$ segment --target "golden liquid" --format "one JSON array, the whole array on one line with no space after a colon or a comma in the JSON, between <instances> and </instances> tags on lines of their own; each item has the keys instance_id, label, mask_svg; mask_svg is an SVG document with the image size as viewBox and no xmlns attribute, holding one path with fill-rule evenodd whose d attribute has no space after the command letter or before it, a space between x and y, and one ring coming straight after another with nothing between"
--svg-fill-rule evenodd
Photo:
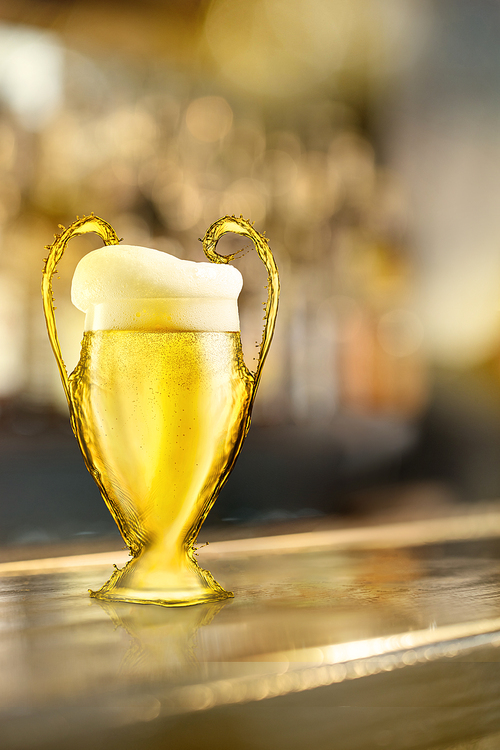
<instances>
[{"instance_id":1,"label":"golden liquid","mask_svg":"<svg viewBox=\"0 0 500 750\"><path fill-rule=\"evenodd\" d=\"M94 331L85 334L79 363L70 377L71 400L78 405L75 426L87 463L101 487L104 498L133 554L149 549L150 573L147 588L155 590L166 584L154 572L161 558L162 566L177 576L186 558L186 547L191 548L198 531L235 460L246 431L253 380L243 361L239 333L189 332Z\"/></svg>"},{"instance_id":2,"label":"golden liquid","mask_svg":"<svg viewBox=\"0 0 500 750\"><path fill-rule=\"evenodd\" d=\"M267 240L244 218L224 216L209 227L202 242L206 257L214 263L227 263L238 254L223 256L216 251L218 240L229 231L251 239L268 272L268 291L261 348L255 373L250 373L243 363L239 333L213 333L126 331L94 331L85 334L79 363L69 379L58 341L52 291L52 277L71 237L95 231L107 246L120 243L117 234L107 222L93 215L76 220L49 245L42 278L42 297L48 333L68 403L71 423L87 464L134 558L121 570L116 569L109 581L93 596L106 600L180 606L221 600L231 596L196 562L194 544L201 526L233 466L249 428L251 410L275 326L280 286L277 268Z\"/></svg>"}]
</instances>

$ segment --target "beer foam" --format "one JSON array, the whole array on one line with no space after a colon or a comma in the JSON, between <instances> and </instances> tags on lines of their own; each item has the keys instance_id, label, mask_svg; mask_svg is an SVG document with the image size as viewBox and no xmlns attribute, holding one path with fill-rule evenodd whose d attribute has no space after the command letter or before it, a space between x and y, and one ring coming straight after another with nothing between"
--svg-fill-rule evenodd
<instances>
[{"instance_id":1,"label":"beer foam","mask_svg":"<svg viewBox=\"0 0 500 750\"><path fill-rule=\"evenodd\" d=\"M72 283L71 298L74 305L86 313L85 330L153 330L239 331L237 299L243 283L241 273L235 268L226 264L200 263L182 260L163 252L138 246L111 245L86 254L76 268Z\"/></svg>"}]
</instances>

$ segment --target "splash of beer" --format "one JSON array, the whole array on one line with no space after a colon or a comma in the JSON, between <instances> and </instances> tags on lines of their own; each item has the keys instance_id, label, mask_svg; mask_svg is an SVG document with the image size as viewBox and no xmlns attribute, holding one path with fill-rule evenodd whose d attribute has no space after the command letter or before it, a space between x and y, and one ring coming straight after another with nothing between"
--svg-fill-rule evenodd
<instances>
[{"instance_id":1,"label":"splash of beer","mask_svg":"<svg viewBox=\"0 0 500 750\"><path fill-rule=\"evenodd\" d=\"M224 216L209 228L203 241L204 252L212 263L227 264L235 255L223 256L216 252L217 241L227 232L235 232L251 238L268 271L269 291L261 349L255 373L250 372L243 361L236 299L241 288L241 276L235 268L191 263L146 248L114 247L119 241L113 229L96 216L81 218L54 240L44 267L42 289L47 327L69 405L71 422L87 465L133 557L94 596L99 599L181 606L232 597L197 563L195 543L200 529L235 463L250 424L251 412L263 365L273 333L278 304L279 280L276 265L266 240L246 219ZM51 285L52 276L71 236L93 231L100 235L107 246L84 257L75 273L72 295L74 303L87 314L79 364L68 378L57 337Z\"/></svg>"}]
</instances>

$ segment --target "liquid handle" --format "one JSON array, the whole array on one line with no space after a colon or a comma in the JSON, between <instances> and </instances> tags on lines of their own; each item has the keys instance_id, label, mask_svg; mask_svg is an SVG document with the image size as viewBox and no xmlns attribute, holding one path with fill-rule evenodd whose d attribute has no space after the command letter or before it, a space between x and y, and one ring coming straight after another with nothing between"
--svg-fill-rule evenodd
<instances>
[{"instance_id":1,"label":"liquid handle","mask_svg":"<svg viewBox=\"0 0 500 750\"><path fill-rule=\"evenodd\" d=\"M253 403L260 380L263 365L271 343L274 332L278 306L280 287L278 270L266 237L255 230L252 223L240 217L227 216L221 218L209 227L202 242L204 251L209 260L216 263L227 263L236 257L238 253L230 254L225 256L216 252L216 247L219 240L225 233L233 233L245 236L252 240L259 256L265 265L268 276L268 297L265 310L263 335L256 370L254 374L254 386L252 396ZM246 430L247 432L250 424L250 412Z\"/></svg>"},{"instance_id":2,"label":"liquid handle","mask_svg":"<svg viewBox=\"0 0 500 750\"><path fill-rule=\"evenodd\" d=\"M55 242L44 247L49 251L45 263L42 274L42 295L44 312L49 339L54 353L60 374L62 383L70 411L71 422L74 430L74 407L71 396L67 371L61 352L56 325L52 285L52 279L53 275L70 239L75 236L92 232L98 234L106 245L119 244L120 241L112 227L105 220L93 215L86 217L79 218L66 229L60 225L62 230L61 234L55 236Z\"/></svg>"}]
</instances>

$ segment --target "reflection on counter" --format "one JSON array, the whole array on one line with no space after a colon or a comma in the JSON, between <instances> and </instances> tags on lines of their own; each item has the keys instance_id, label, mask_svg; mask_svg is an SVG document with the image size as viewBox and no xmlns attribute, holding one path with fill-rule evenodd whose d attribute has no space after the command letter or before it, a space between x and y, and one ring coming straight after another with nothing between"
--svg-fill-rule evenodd
<instances>
[{"instance_id":1,"label":"reflection on counter","mask_svg":"<svg viewBox=\"0 0 500 750\"><path fill-rule=\"evenodd\" d=\"M222 601L175 609L153 606L143 607L120 602L108 602L96 599L97 604L105 611L115 625L124 629L131 639L130 645L124 656L120 669L126 679L134 680L134 676L147 675L148 679L181 679L189 667L198 663L197 650L197 634L200 628L210 624L214 618L227 602Z\"/></svg>"}]
</instances>

